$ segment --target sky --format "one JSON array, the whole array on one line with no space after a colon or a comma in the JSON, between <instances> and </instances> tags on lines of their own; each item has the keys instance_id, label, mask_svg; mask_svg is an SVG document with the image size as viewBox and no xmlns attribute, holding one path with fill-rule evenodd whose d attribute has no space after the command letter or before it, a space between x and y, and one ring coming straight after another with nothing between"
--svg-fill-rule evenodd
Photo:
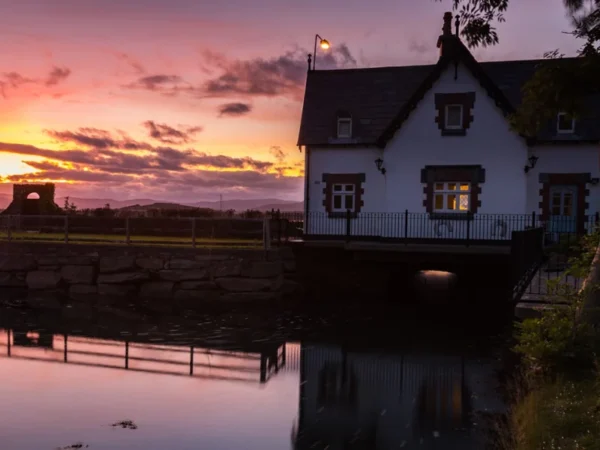
<instances>
[{"instance_id":1,"label":"sky","mask_svg":"<svg viewBox=\"0 0 600 450\"><path fill-rule=\"evenodd\" d=\"M185 202L205 200L256 198L302 199L303 155L296 145L307 65L306 56L313 49L315 32L331 42L331 49L317 53L317 69L436 63L437 57L436 40L441 31L443 13L451 8L451 0L226 0L209 2L200 0L5 0L0 31L0 177L0 193L9 193L13 182L56 182L58 196L125 199L140 198ZM565 55L574 55L581 44L565 33L570 27L560 0L512 0L505 22L497 27L501 42L492 48L472 50L479 61L540 58L544 52L559 48Z\"/></svg>"}]
</instances>

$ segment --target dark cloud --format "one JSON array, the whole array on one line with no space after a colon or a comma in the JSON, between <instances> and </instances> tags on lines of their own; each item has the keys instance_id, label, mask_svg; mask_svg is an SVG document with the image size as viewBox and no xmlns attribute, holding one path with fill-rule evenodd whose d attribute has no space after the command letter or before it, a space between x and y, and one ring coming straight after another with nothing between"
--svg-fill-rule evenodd
<instances>
[{"instance_id":1,"label":"dark cloud","mask_svg":"<svg viewBox=\"0 0 600 450\"><path fill-rule=\"evenodd\" d=\"M282 149L280 146L272 146L270 149L270 154L273 155L278 162L283 162L286 156L286 154Z\"/></svg>"},{"instance_id":2,"label":"dark cloud","mask_svg":"<svg viewBox=\"0 0 600 450\"><path fill-rule=\"evenodd\" d=\"M432 47L429 43L423 42L418 42L414 40L411 40L408 45L408 49L411 53L422 54L426 54L431 52L432 48Z\"/></svg>"},{"instance_id":3,"label":"dark cloud","mask_svg":"<svg viewBox=\"0 0 600 450\"><path fill-rule=\"evenodd\" d=\"M168 147L153 147L147 144L143 154L118 151L104 147L96 147L85 150L50 150L22 144L0 143L0 152L43 157L49 160L78 165L80 170L84 169L114 173L143 174L150 170L177 172L195 171L198 166L222 170L227 169L243 170L247 169L262 172L270 170L273 166L272 162L258 160L248 157L232 157L224 155L212 155L194 150L180 150Z\"/></svg>"},{"instance_id":4,"label":"dark cloud","mask_svg":"<svg viewBox=\"0 0 600 450\"><path fill-rule=\"evenodd\" d=\"M148 131L150 137L163 143L178 145L193 142L196 134L202 131L202 127L197 126L195 127L188 127L182 126L174 127L164 124L160 124L150 120L143 122L143 125Z\"/></svg>"},{"instance_id":5,"label":"dark cloud","mask_svg":"<svg viewBox=\"0 0 600 450\"><path fill-rule=\"evenodd\" d=\"M116 55L118 59L122 61L130 67L133 71L135 73L139 75L147 73L144 66L138 61L132 57L128 54L123 52L117 52Z\"/></svg>"},{"instance_id":6,"label":"dark cloud","mask_svg":"<svg viewBox=\"0 0 600 450\"><path fill-rule=\"evenodd\" d=\"M250 104L242 103L228 103L224 104L219 107L219 115L222 116L236 116L234 117L241 116L247 114L251 111L252 107Z\"/></svg>"},{"instance_id":7,"label":"dark cloud","mask_svg":"<svg viewBox=\"0 0 600 450\"><path fill-rule=\"evenodd\" d=\"M80 128L76 131L66 131L44 130L46 134L62 142L69 142L91 147L100 148L113 148L118 146L117 142L113 140L108 131L94 128Z\"/></svg>"},{"instance_id":8,"label":"dark cloud","mask_svg":"<svg viewBox=\"0 0 600 450\"><path fill-rule=\"evenodd\" d=\"M47 86L53 86L58 84L67 79L71 73L71 70L65 67L57 67L55 66L49 74L46 79L44 84Z\"/></svg>"},{"instance_id":9,"label":"dark cloud","mask_svg":"<svg viewBox=\"0 0 600 450\"><path fill-rule=\"evenodd\" d=\"M55 86L68 78L71 73L71 70L65 67L58 67L54 66L48 75L43 78L33 78L27 77L17 72L7 72L0 74L0 93L5 99L7 96L7 90L11 89L15 90L26 84L49 87Z\"/></svg>"},{"instance_id":10,"label":"dark cloud","mask_svg":"<svg viewBox=\"0 0 600 450\"><path fill-rule=\"evenodd\" d=\"M124 88L135 90L144 90L156 92L171 96L183 91L190 91L194 89L180 77L176 75L157 74L157 75L144 76L129 84L124 86Z\"/></svg>"},{"instance_id":11,"label":"dark cloud","mask_svg":"<svg viewBox=\"0 0 600 450\"><path fill-rule=\"evenodd\" d=\"M130 89L141 89L155 92L169 96L184 94L197 98L208 97L226 98L232 96L289 96L300 100L307 72L307 55L309 51L299 48L271 58L258 58L250 60L229 60L224 55L213 52L204 52L202 64L205 72L210 74L219 73L203 83L197 84L190 83L175 75L155 75L142 77L124 87ZM317 61L317 69L329 69L353 67L358 63L345 44L339 44L328 51L319 53Z\"/></svg>"},{"instance_id":12,"label":"dark cloud","mask_svg":"<svg viewBox=\"0 0 600 450\"><path fill-rule=\"evenodd\" d=\"M297 49L269 59L260 58L244 61L229 61L214 54L204 55L208 59L207 64L211 64L222 72L221 75L206 82L202 87L205 95L214 96L226 96L232 94L254 96L272 96L287 95L298 96L303 89L307 70L307 50ZM321 52L318 57L318 69L324 69L351 67L356 66L356 61L345 44L341 44L326 53Z\"/></svg>"}]
</instances>

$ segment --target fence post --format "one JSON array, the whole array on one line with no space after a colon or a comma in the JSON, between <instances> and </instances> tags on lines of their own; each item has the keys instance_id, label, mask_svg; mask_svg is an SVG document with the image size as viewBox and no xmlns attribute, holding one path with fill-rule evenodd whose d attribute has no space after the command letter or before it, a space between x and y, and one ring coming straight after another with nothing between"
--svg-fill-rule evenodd
<instances>
[{"instance_id":1,"label":"fence post","mask_svg":"<svg viewBox=\"0 0 600 450\"><path fill-rule=\"evenodd\" d=\"M194 216L192 219L192 247L195 248L196 248L196 219Z\"/></svg>"},{"instance_id":2,"label":"fence post","mask_svg":"<svg viewBox=\"0 0 600 450\"><path fill-rule=\"evenodd\" d=\"M279 208L276 213L277 214L277 218L278 238L278 246L281 246L282 238L282 228L281 213Z\"/></svg>"},{"instance_id":3,"label":"fence post","mask_svg":"<svg viewBox=\"0 0 600 450\"><path fill-rule=\"evenodd\" d=\"M408 245L408 209L405 210L404 219L404 231L405 245Z\"/></svg>"},{"instance_id":4,"label":"fence post","mask_svg":"<svg viewBox=\"0 0 600 450\"><path fill-rule=\"evenodd\" d=\"M346 240L348 241L350 240L351 232L351 210L349 209L347 209L346 216Z\"/></svg>"},{"instance_id":5,"label":"fence post","mask_svg":"<svg viewBox=\"0 0 600 450\"><path fill-rule=\"evenodd\" d=\"M8 215L7 218L7 238L9 242L10 242L12 238L11 221L11 215Z\"/></svg>"},{"instance_id":6,"label":"fence post","mask_svg":"<svg viewBox=\"0 0 600 450\"><path fill-rule=\"evenodd\" d=\"M68 218L69 216L67 215L69 214L65 215L64 226L64 240L65 244L68 244L69 240L69 227L68 229L69 223Z\"/></svg>"},{"instance_id":7,"label":"fence post","mask_svg":"<svg viewBox=\"0 0 600 450\"><path fill-rule=\"evenodd\" d=\"M535 211L532 211L532 228L535 228L536 220L536 215Z\"/></svg>"},{"instance_id":8,"label":"fence post","mask_svg":"<svg viewBox=\"0 0 600 450\"><path fill-rule=\"evenodd\" d=\"M466 246L468 247L470 242L471 222L473 219L473 215L471 211L468 211L467 214L467 221L466 228L467 226L466 232L467 236L466 237Z\"/></svg>"},{"instance_id":9,"label":"fence post","mask_svg":"<svg viewBox=\"0 0 600 450\"><path fill-rule=\"evenodd\" d=\"M270 220L268 216L265 216L263 220L263 240L264 250L266 251L270 250L271 239L270 226Z\"/></svg>"},{"instance_id":10,"label":"fence post","mask_svg":"<svg viewBox=\"0 0 600 450\"><path fill-rule=\"evenodd\" d=\"M129 245L130 243L130 218L126 216L125 221L126 240L126 244Z\"/></svg>"}]
</instances>

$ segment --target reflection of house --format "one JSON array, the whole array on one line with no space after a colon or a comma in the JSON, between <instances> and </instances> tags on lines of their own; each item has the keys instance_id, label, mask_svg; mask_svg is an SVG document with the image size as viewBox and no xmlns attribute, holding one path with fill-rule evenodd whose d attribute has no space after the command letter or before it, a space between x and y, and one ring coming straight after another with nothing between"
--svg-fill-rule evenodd
<instances>
[{"instance_id":1,"label":"reflection of house","mask_svg":"<svg viewBox=\"0 0 600 450\"><path fill-rule=\"evenodd\" d=\"M330 450L359 449L382 450L404 448L452 448L469 449L472 439L469 429L469 419L472 408L469 380L473 379L473 369L467 369L461 356L378 355L347 352L341 348L321 346L303 346L301 362L301 394L298 432L296 442L296 450L326 448Z\"/></svg>"}]
</instances>

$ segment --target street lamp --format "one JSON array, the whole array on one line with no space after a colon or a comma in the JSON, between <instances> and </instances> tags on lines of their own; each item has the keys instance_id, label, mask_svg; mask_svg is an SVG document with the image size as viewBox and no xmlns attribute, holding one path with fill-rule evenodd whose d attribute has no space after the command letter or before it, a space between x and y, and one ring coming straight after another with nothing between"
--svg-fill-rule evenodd
<instances>
[{"instance_id":1,"label":"street lamp","mask_svg":"<svg viewBox=\"0 0 600 450\"><path fill-rule=\"evenodd\" d=\"M325 39L324 39L318 34L316 34L315 37L314 49L313 60L313 66L312 70L315 70L316 60L317 43L319 43L321 49L326 50L330 48L331 46L329 42Z\"/></svg>"}]
</instances>

